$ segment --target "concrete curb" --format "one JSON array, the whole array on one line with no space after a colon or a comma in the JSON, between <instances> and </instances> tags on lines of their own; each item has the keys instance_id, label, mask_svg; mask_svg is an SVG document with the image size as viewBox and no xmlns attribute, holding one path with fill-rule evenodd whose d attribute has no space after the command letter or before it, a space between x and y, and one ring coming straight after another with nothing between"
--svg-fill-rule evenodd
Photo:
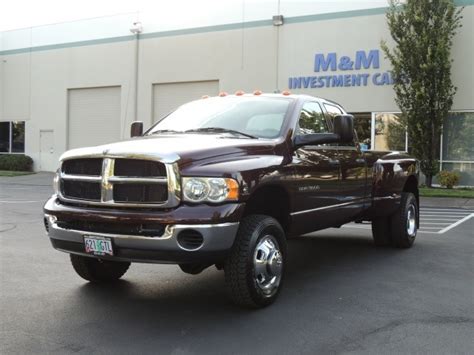
<instances>
[{"instance_id":1,"label":"concrete curb","mask_svg":"<svg viewBox=\"0 0 474 355\"><path fill-rule=\"evenodd\" d=\"M425 207L449 208L453 208L474 209L474 199L468 198L459 198L437 197L420 197L420 204L422 208Z\"/></svg>"}]
</instances>

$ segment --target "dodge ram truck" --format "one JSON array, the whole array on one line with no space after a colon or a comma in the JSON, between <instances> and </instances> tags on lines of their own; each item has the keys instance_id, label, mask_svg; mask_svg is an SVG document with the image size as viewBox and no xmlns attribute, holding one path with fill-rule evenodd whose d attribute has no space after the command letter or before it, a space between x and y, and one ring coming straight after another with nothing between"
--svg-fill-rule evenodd
<instances>
[{"instance_id":1,"label":"dodge ram truck","mask_svg":"<svg viewBox=\"0 0 474 355\"><path fill-rule=\"evenodd\" d=\"M63 153L54 180L54 193L44 206L44 223L53 247L69 254L73 268L83 279L96 283L116 281L124 275L132 262L178 264L185 273L196 274L213 265L225 272L225 281L231 300L240 305L250 307L265 307L275 301L282 287L287 261L287 239L322 229L341 226L347 223L371 221L374 245L408 248L413 245L419 224L418 161L402 152L361 151L354 128L354 118L346 113L342 106L324 99L286 92L279 94L245 93L239 92L234 95L221 94L215 97L206 97L183 105L160 120L143 134L143 122L132 122L130 140L94 147L74 149Z\"/></svg>"}]
</instances>

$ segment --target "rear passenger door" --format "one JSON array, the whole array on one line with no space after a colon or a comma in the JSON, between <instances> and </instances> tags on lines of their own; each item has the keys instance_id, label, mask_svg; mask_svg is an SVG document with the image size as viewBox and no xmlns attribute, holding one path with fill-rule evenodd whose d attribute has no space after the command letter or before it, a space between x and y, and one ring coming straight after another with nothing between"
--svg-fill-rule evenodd
<instances>
[{"instance_id":1,"label":"rear passenger door","mask_svg":"<svg viewBox=\"0 0 474 355\"><path fill-rule=\"evenodd\" d=\"M340 188L340 199L339 203L349 203L341 208L342 216L347 221L351 220L361 213L364 207L365 199L368 193L367 178L367 167L365 159L359 146L355 141L351 143L341 143L337 144L338 156L341 165ZM340 107L324 102L323 106L331 122L336 115L345 114Z\"/></svg>"},{"instance_id":2,"label":"rear passenger door","mask_svg":"<svg viewBox=\"0 0 474 355\"><path fill-rule=\"evenodd\" d=\"M338 203L340 171L337 146L325 145L308 145L296 149L293 154L293 160L296 176L294 206L293 218L294 234L300 234L328 227L337 224L337 213L329 207ZM330 132L328 121L319 103L315 101L308 101L303 106L300 112L298 123L296 127L296 134L301 135L316 133L326 133Z\"/></svg>"}]
</instances>

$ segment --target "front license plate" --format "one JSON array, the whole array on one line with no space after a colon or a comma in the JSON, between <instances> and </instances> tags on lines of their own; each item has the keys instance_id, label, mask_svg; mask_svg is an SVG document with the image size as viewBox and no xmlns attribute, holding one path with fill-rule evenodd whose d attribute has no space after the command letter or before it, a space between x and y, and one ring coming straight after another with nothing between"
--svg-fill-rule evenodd
<instances>
[{"instance_id":1,"label":"front license plate","mask_svg":"<svg viewBox=\"0 0 474 355\"><path fill-rule=\"evenodd\" d=\"M97 255L113 255L112 242L110 238L97 236L90 236L86 235L84 238L85 251L90 254Z\"/></svg>"}]
</instances>

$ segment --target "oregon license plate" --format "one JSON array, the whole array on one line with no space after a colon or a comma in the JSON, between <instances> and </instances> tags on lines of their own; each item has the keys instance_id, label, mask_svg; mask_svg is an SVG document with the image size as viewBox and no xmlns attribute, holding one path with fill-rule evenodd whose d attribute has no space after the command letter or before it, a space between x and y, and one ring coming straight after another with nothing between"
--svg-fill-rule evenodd
<instances>
[{"instance_id":1,"label":"oregon license plate","mask_svg":"<svg viewBox=\"0 0 474 355\"><path fill-rule=\"evenodd\" d=\"M90 254L97 255L113 255L112 242L110 238L97 236L93 236L85 235L84 238L85 251Z\"/></svg>"}]
</instances>

